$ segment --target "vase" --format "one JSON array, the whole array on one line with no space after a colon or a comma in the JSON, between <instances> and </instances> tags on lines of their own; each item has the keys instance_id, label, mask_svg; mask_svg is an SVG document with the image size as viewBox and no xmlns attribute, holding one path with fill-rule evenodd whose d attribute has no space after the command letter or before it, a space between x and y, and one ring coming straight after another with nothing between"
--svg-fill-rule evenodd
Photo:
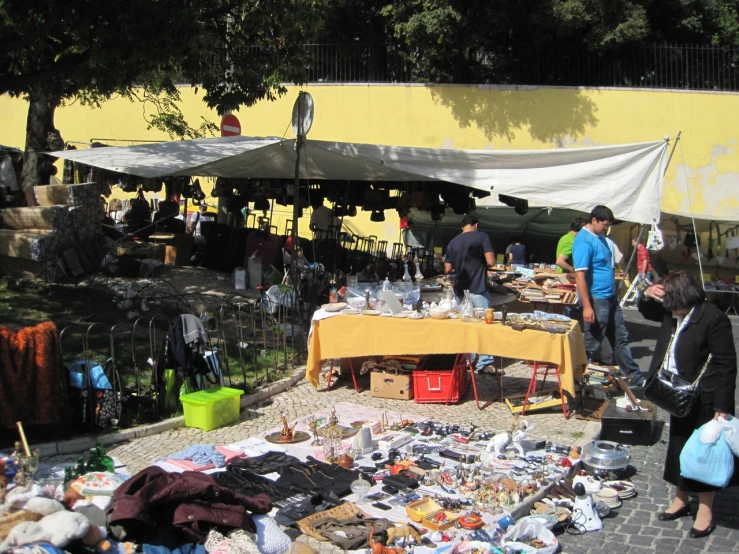
<instances>
[{"instance_id":1,"label":"vase","mask_svg":"<svg viewBox=\"0 0 739 554\"><path fill-rule=\"evenodd\" d=\"M412 280L408 267L408 262L404 263L404 274L402 280L405 282L411 282Z\"/></svg>"},{"instance_id":2,"label":"vase","mask_svg":"<svg viewBox=\"0 0 739 554\"><path fill-rule=\"evenodd\" d=\"M474 317L474 307L471 300L471 294L469 290L464 290L464 298L460 310L464 318L465 317Z\"/></svg>"}]
</instances>

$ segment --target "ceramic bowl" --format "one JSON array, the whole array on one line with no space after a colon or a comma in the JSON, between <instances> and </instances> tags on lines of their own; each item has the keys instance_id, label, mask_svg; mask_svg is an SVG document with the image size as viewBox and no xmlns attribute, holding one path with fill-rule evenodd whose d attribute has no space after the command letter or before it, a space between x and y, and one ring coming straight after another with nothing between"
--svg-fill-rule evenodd
<instances>
[{"instance_id":1,"label":"ceramic bowl","mask_svg":"<svg viewBox=\"0 0 739 554\"><path fill-rule=\"evenodd\" d=\"M436 309L431 309L429 312L432 318L435 319L446 319L448 316L449 310L444 309L440 308L434 308Z\"/></svg>"}]
</instances>

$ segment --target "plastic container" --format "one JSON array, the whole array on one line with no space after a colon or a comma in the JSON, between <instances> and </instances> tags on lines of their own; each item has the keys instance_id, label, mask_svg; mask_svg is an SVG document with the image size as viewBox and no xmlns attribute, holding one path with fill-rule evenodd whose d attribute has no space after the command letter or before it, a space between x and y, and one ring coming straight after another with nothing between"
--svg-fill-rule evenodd
<instances>
[{"instance_id":1,"label":"plastic container","mask_svg":"<svg viewBox=\"0 0 739 554\"><path fill-rule=\"evenodd\" d=\"M240 397L243 391L226 387L216 387L180 396L184 410L186 426L199 428L205 431L209 431L221 427L238 422L240 409Z\"/></svg>"},{"instance_id":2,"label":"plastic container","mask_svg":"<svg viewBox=\"0 0 739 554\"><path fill-rule=\"evenodd\" d=\"M428 357L424 364L422 370L413 372L415 403L457 403L466 392L468 385L467 367L464 358L452 356L434 355ZM448 367L452 369L441 369Z\"/></svg>"}]
</instances>

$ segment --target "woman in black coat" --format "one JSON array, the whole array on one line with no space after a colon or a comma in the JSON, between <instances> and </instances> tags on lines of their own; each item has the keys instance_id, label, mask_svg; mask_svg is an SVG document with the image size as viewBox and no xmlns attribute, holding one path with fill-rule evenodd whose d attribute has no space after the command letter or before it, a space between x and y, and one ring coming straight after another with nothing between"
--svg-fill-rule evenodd
<instances>
[{"instance_id":1,"label":"woman in black coat","mask_svg":"<svg viewBox=\"0 0 739 554\"><path fill-rule=\"evenodd\" d=\"M660 284L647 288L638 308L647 319L663 322L649 370L649 379L661 368L675 372L688 381L693 382L703 369L710 353L712 357L700 381L699 396L691 412L685 418L670 416L669 440L665 462L664 479L677 487L675 499L667 510L658 516L661 521L671 521L690 513L688 493L697 493L699 497L699 509L689 536L696 538L707 536L713 531L712 505L716 487L681 477L679 459L681 451L694 430L711 420L729 414L734 415L734 400L737 372L737 361L730 319L713 304L706 302L702 288L696 280L682 271L669 274Z\"/></svg>"}]
</instances>

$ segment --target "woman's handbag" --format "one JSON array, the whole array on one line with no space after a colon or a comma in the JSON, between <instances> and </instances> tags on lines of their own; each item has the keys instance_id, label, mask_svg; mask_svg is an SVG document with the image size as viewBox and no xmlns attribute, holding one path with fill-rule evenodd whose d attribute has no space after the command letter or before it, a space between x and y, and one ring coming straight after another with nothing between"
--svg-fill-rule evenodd
<instances>
[{"instance_id":1,"label":"woman's handbag","mask_svg":"<svg viewBox=\"0 0 739 554\"><path fill-rule=\"evenodd\" d=\"M684 417L689 414L698 396L699 388L699 382L712 358L710 353L700 373L692 383L664 368L657 370L649 379L644 390L644 395L646 399L676 417ZM673 337L667 351L671 351Z\"/></svg>"}]
</instances>

